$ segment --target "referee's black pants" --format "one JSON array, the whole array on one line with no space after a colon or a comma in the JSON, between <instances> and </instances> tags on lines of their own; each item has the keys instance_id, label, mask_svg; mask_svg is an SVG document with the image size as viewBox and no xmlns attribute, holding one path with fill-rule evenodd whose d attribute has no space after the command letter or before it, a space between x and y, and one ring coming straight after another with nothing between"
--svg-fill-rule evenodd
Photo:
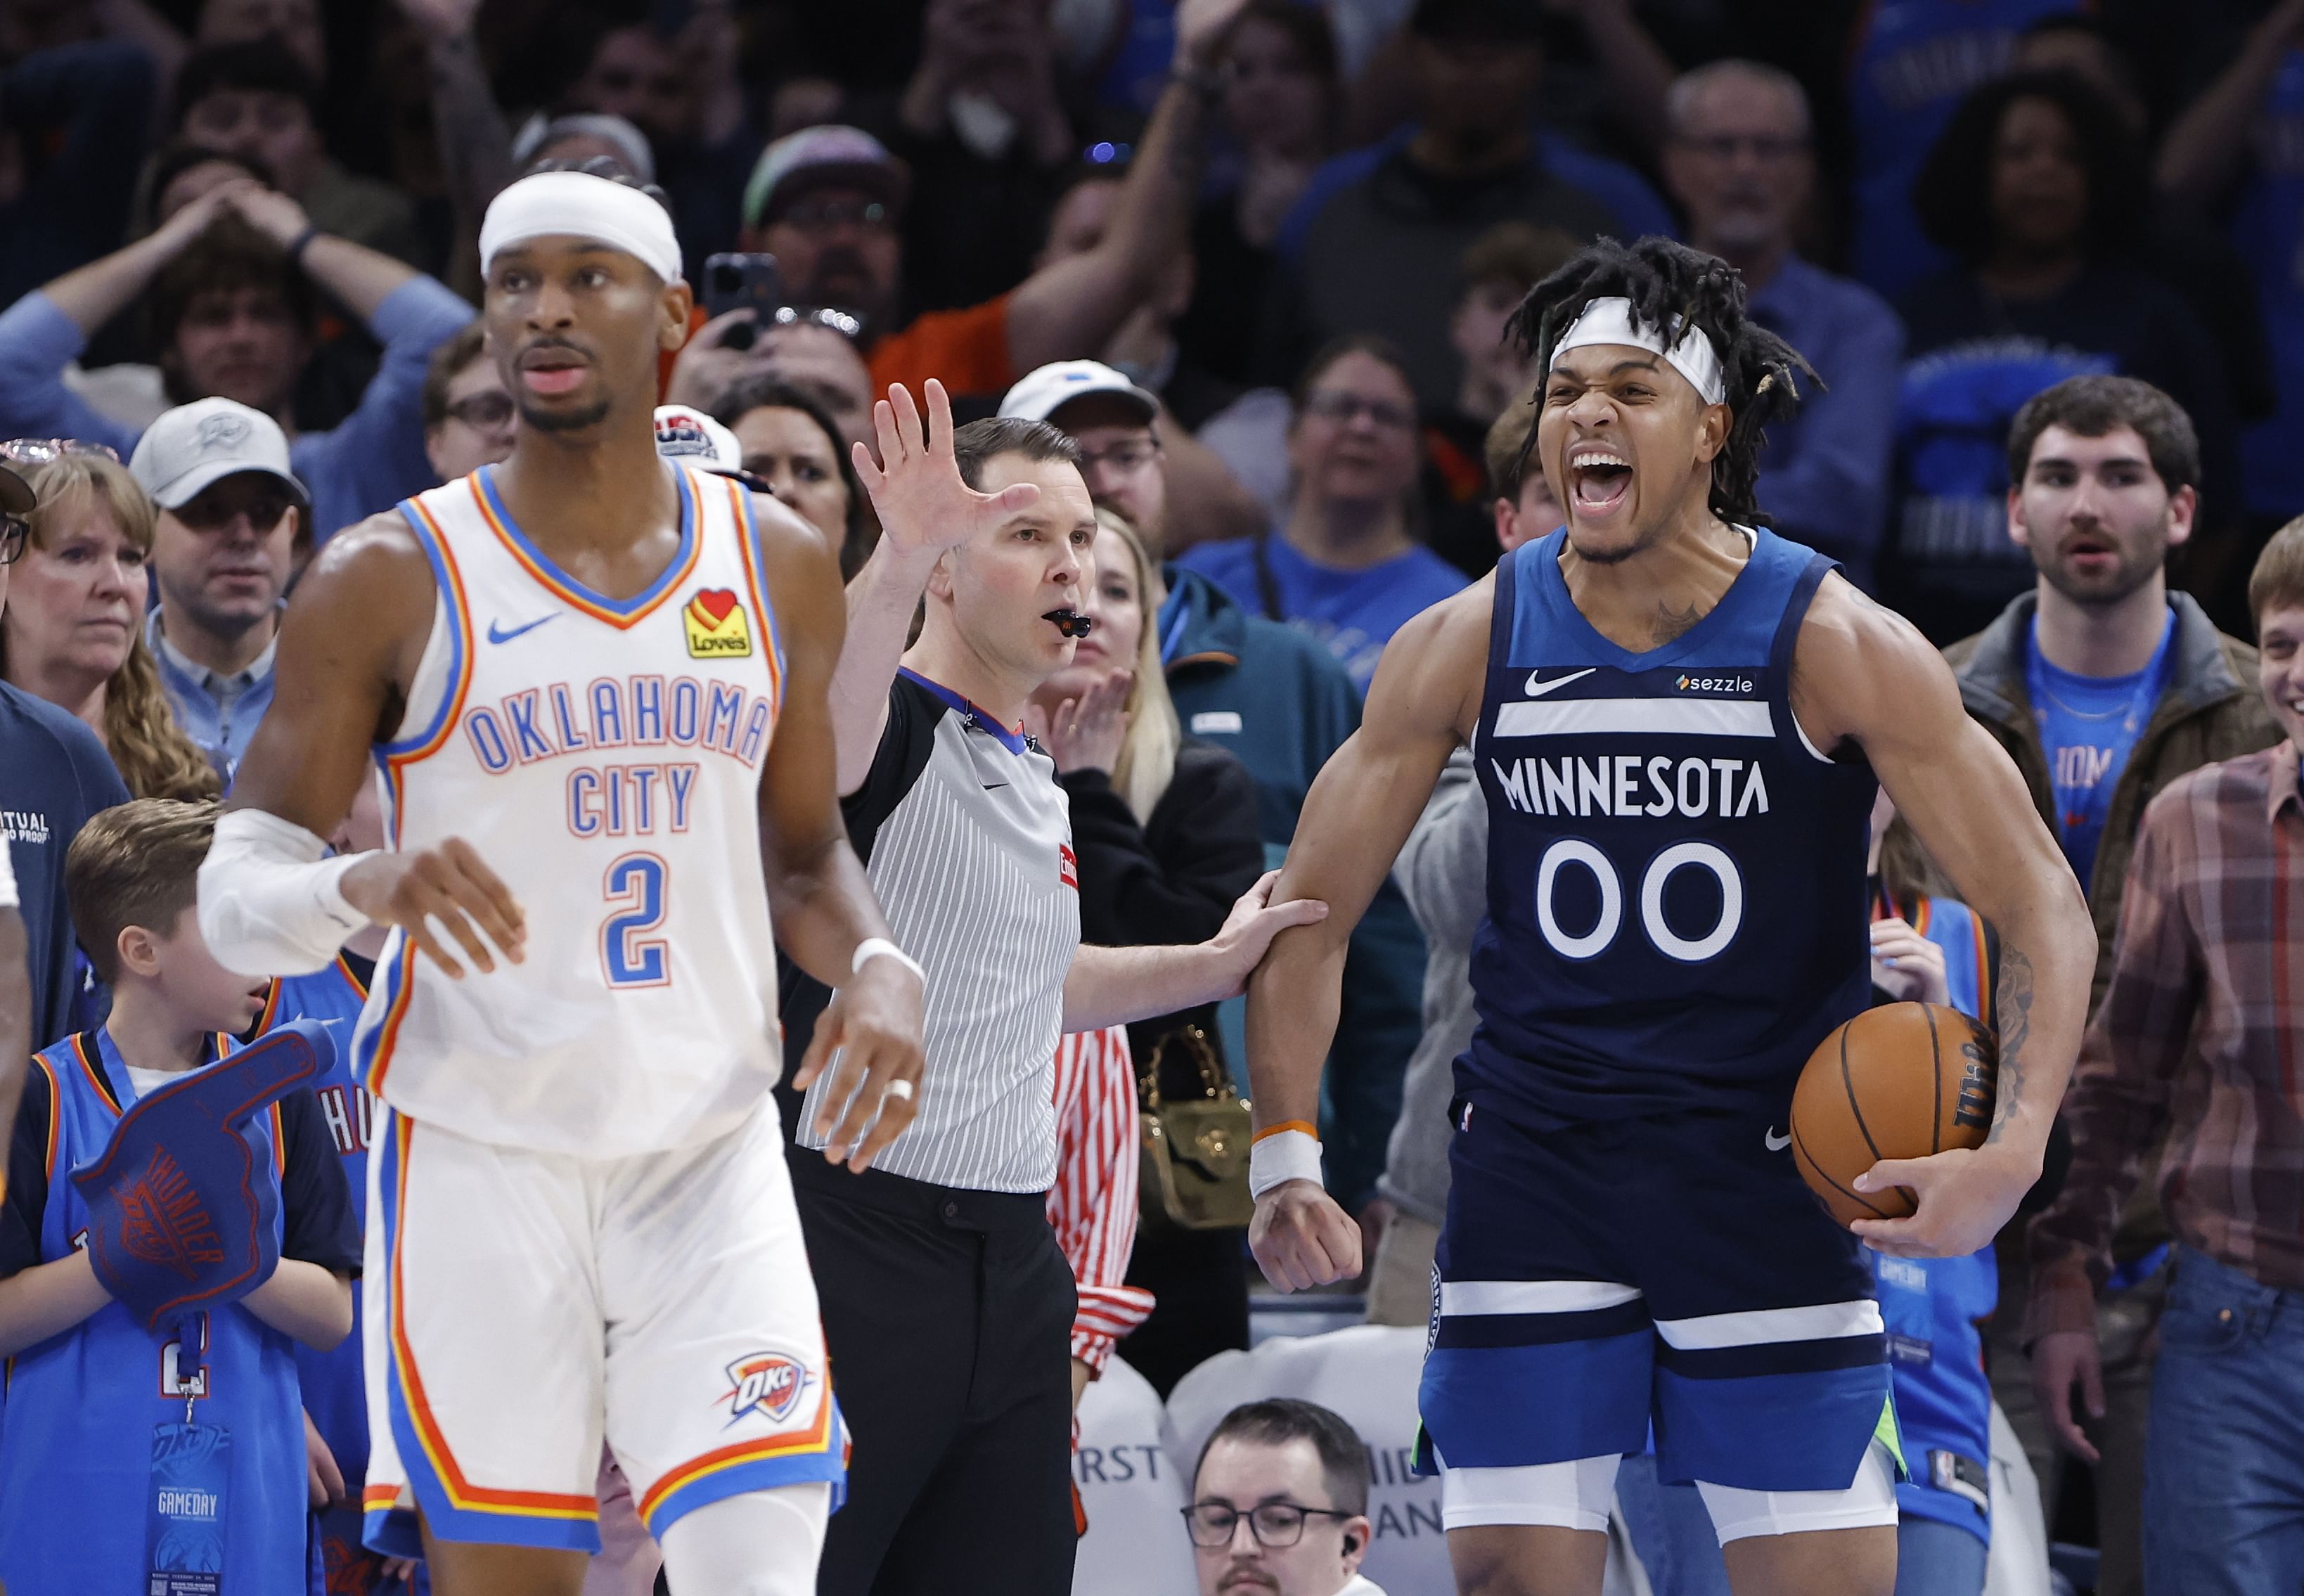
<instances>
[{"instance_id":1,"label":"referee's black pants","mask_svg":"<svg viewBox=\"0 0 2304 1596\"><path fill-rule=\"evenodd\" d=\"M818 1596L948 1596L955 1592L998 1590L1004 1596L1069 1596L1076 1541L1071 1489L1070 1331L1078 1303L1073 1278L1046 1220L1045 1197L945 1188L872 1169L860 1176L826 1164L820 1152L793 1147L790 1154L798 1206L822 1311L834 1390L853 1439L845 1504L831 1517L817 1581Z\"/></svg>"}]
</instances>

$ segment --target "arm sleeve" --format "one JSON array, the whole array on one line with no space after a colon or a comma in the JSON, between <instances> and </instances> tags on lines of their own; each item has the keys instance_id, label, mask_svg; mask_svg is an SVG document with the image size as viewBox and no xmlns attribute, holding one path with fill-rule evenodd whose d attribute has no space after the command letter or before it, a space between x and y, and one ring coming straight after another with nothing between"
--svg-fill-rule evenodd
<instances>
[{"instance_id":1,"label":"arm sleeve","mask_svg":"<svg viewBox=\"0 0 2304 1596\"><path fill-rule=\"evenodd\" d=\"M2093 1328L2095 1295L2110 1271L2110 1246L2123 1203L2139 1179L2145 1158L2165 1131L2173 1086L2201 998L2203 964L2181 902L2179 835L2189 819L2181 792L2153 803L2140 829L2122 902L2106 994L2087 1031L2061 1112L2071 1135L2071 1162L2060 1193L2027 1231L2033 1284L2022 1336L2026 1344L2050 1331Z\"/></svg>"},{"instance_id":2,"label":"arm sleeve","mask_svg":"<svg viewBox=\"0 0 2304 1596\"><path fill-rule=\"evenodd\" d=\"M0 313L0 437L65 437L106 445L126 461L140 434L100 414L65 386L62 369L82 352L88 340L78 326L41 291L34 290Z\"/></svg>"},{"instance_id":3,"label":"arm sleeve","mask_svg":"<svg viewBox=\"0 0 2304 1596\"><path fill-rule=\"evenodd\" d=\"M301 438L296 464L318 500L323 480L330 483L337 516L377 514L437 481L423 448L422 391L432 352L474 318L473 308L436 279L419 275L385 296L370 320L370 330L384 347L382 361L352 414L331 431ZM316 542L335 532L337 526L315 526Z\"/></svg>"},{"instance_id":4,"label":"arm sleeve","mask_svg":"<svg viewBox=\"0 0 2304 1596\"><path fill-rule=\"evenodd\" d=\"M1071 1354L1100 1377L1116 1342L1148 1317L1155 1302L1151 1293L1122 1284L1137 1229L1139 1116L1126 1028L1115 1025L1098 1031L1065 1034L1059 1039L1055 1072L1055 1107L1059 1143L1057 1176L1046 1202L1050 1226L1075 1276L1079 1302L1071 1337Z\"/></svg>"},{"instance_id":5,"label":"arm sleeve","mask_svg":"<svg viewBox=\"0 0 2304 1596\"><path fill-rule=\"evenodd\" d=\"M1264 851L1258 831L1254 784L1243 765L1222 751L1194 746L1181 753L1173 778L1153 817L1157 845L1101 771L1082 771L1061 779L1071 801L1073 837L1084 888L1081 897L1083 941L1108 946L1190 945L1206 940L1219 931L1233 903L1263 872Z\"/></svg>"},{"instance_id":6,"label":"arm sleeve","mask_svg":"<svg viewBox=\"0 0 2304 1596\"><path fill-rule=\"evenodd\" d=\"M11 1278L41 1261L41 1234L48 1192L47 1142L54 1108L53 1085L47 1069L36 1061L27 1072L16 1122L8 1143L5 1200L0 1203L0 1278Z\"/></svg>"},{"instance_id":7,"label":"arm sleeve","mask_svg":"<svg viewBox=\"0 0 2304 1596\"><path fill-rule=\"evenodd\" d=\"M362 1269L362 1243L343 1163L315 1094L308 1087L292 1092L279 1103L284 1167L282 1176L284 1236L281 1256L314 1263L331 1271L358 1277Z\"/></svg>"},{"instance_id":8,"label":"arm sleeve","mask_svg":"<svg viewBox=\"0 0 2304 1596\"><path fill-rule=\"evenodd\" d=\"M1885 512L1904 335L1902 325L1885 305L1870 301L1862 311L1847 316L1829 355L1829 391L1810 394L1800 420L1799 448L1787 465L1760 473L1757 494L1770 524L1838 556L1852 552L1868 556L1879 541Z\"/></svg>"}]
</instances>

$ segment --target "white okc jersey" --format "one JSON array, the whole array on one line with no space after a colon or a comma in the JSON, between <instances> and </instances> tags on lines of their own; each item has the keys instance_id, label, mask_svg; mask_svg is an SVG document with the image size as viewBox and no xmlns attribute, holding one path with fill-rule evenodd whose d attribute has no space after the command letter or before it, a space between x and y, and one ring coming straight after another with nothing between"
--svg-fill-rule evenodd
<instances>
[{"instance_id":1,"label":"white okc jersey","mask_svg":"<svg viewBox=\"0 0 2304 1596\"><path fill-rule=\"evenodd\" d=\"M784 665L747 493L738 483L666 462L680 490L682 544L662 576L632 599L611 600L566 577L514 522L486 470L408 500L401 509L431 562L438 595L432 631L395 741L377 747L389 846L409 852L462 837L506 884L527 914L525 962L451 981L397 930L385 948L355 1043L369 1090L402 1114L488 1143L607 1159L685 1145L730 1132L753 1110L781 1073L775 957L758 841L758 790L779 708Z\"/></svg>"}]
</instances>

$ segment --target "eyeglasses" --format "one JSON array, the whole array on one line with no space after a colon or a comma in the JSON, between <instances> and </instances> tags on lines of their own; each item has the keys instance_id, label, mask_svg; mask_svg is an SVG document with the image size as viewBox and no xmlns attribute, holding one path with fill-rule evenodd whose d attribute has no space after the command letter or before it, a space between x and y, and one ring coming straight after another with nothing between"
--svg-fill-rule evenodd
<instances>
[{"instance_id":1,"label":"eyeglasses","mask_svg":"<svg viewBox=\"0 0 2304 1596\"><path fill-rule=\"evenodd\" d=\"M1675 140L1685 148L1710 158L1722 161L1732 160L1741 150L1749 150L1756 159L1766 163L1790 159L1809 148L1805 139L1758 134L1749 135L1723 134L1700 137L1680 137Z\"/></svg>"},{"instance_id":2,"label":"eyeglasses","mask_svg":"<svg viewBox=\"0 0 2304 1596\"><path fill-rule=\"evenodd\" d=\"M244 512L252 529L260 534L271 531L298 502L280 488L262 488L246 491L220 493L207 489L169 514L192 531L206 532L224 529Z\"/></svg>"},{"instance_id":3,"label":"eyeglasses","mask_svg":"<svg viewBox=\"0 0 2304 1596\"><path fill-rule=\"evenodd\" d=\"M843 225L876 229L891 224L889 208L878 201L840 201L820 198L797 200L774 219L791 225L805 233L818 234Z\"/></svg>"},{"instance_id":4,"label":"eyeglasses","mask_svg":"<svg viewBox=\"0 0 2304 1596\"><path fill-rule=\"evenodd\" d=\"M477 430L492 431L504 428L512 420L516 406L511 395L500 390L488 390L466 395L445 407L446 416Z\"/></svg>"},{"instance_id":5,"label":"eyeglasses","mask_svg":"<svg viewBox=\"0 0 2304 1596\"><path fill-rule=\"evenodd\" d=\"M1302 1537L1307 1518L1316 1515L1349 1519L1358 1515L1340 1510L1311 1508L1284 1502L1264 1503L1244 1514L1220 1502L1201 1502L1181 1509L1194 1544L1202 1548L1219 1549L1232 1543L1237 1524L1245 1518L1249 1524L1252 1537L1260 1546L1278 1549L1297 1544Z\"/></svg>"},{"instance_id":6,"label":"eyeglasses","mask_svg":"<svg viewBox=\"0 0 2304 1596\"><path fill-rule=\"evenodd\" d=\"M1080 450L1078 460L1079 468L1085 473L1102 466L1108 466L1121 474L1132 474L1146 468L1160 455L1161 447L1156 438L1147 437L1122 441L1099 451Z\"/></svg>"},{"instance_id":7,"label":"eyeglasses","mask_svg":"<svg viewBox=\"0 0 2304 1596\"><path fill-rule=\"evenodd\" d=\"M17 563L28 546L30 528L28 519L13 514L0 514L0 567Z\"/></svg>"},{"instance_id":8,"label":"eyeglasses","mask_svg":"<svg viewBox=\"0 0 2304 1596\"><path fill-rule=\"evenodd\" d=\"M838 333L852 342L860 337L864 327L860 318L834 308L784 305L776 308L770 319L777 326L805 324L824 327Z\"/></svg>"},{"instance_id":9,"label":"eyeglasses","mask_svg":"<svg viewBox=\"0 0 2304 1596\"><path fill-rule=\"evenodd\" d=\"M120 457L111 447L98 443L72 438L18 438L0 443L0 459L15 465L32 467L49 463L66 455L100 456L119 464Z\"/></svg>"},{"instance_id":10,"label":"eyeglasses","mask_svg":"<svg viewBox=\"0 0 2304 1596\"><path fill-rule=\"evenodd\" d=\"M1371 400L1340 391L1315 392L1307 398L1304 408L1308 414L1344 425L1364 414L1379 427L1395 430L1413 430L1417 419L1413 408L1382 400Z\"/></svg>"}]
</instances>

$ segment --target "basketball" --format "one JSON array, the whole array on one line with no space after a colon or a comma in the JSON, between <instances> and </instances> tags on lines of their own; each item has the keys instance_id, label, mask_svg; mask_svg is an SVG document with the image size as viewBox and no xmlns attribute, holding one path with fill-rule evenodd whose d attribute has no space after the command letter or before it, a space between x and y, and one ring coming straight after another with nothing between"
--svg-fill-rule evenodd
<instances>
[{"instance_id":1,"label":"basketball","mask_svg":"<svg viewBox=\"0 0 2304 1596\"><path fill-rule=\"evenodd\" d=\"M1854 1190L1854 1179L1882 1159L1919 1158L1954 1148L1973 1149L1984 1143L1995 1103L1996 1040L1984 1026L1958 1010L1933 1004L1901 1002L1866 1010L1829 1034L1805 1064L1793 1095L1789 1129L1795 1162L1803 1179L1833 1218L1844 1226L1859 1218L1903 1218L1916 1210L1911 1193L1901 1187L1865 1194Z\"/></svg>"}]
</instances>

